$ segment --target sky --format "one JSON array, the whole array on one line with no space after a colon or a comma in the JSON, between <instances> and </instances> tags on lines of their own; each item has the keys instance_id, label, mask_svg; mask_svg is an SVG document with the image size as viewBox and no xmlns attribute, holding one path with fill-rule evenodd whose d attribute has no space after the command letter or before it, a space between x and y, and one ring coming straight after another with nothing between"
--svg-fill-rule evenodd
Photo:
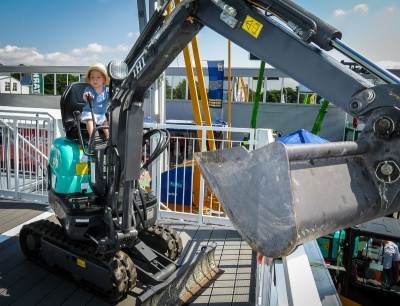
<instances>
[{"instance_id":1,"label":"sky","mask_svg":"<svg viewBox=\"0 0 400 306\"><path fill-rule=\"evenodd\" d=\"M139 27L136 0L42 0L38 1L24 0L1 0L0 19L0 63L4 65L36 65L85 66L97 62L107 63L114 59L124 60L129 51L139 36ZM341 41L384 69L400 69L400 0L293 0L293 1L344 33ZM227 67L228 53L228 40L208 28L203 28L198 35L198 41L202 63L208 60L224 60ZM249 61L248 52L232 43L231 48L231 67L259 67L259 61ZM172 62L171 67L183 67L185 63L181 54ZM336 52L329 52L337 60L348 59Z\"/></svg>"}]
</instances>

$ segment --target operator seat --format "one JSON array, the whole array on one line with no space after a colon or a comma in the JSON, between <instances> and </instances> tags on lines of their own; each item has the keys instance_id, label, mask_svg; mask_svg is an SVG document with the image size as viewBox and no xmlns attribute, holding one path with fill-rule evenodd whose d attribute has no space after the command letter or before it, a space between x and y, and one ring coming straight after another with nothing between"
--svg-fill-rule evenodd
<instances>
[{"instance_id":1,"label":"operator seat","mask_svg":"<svg viewBox=\"0 0 400 306\"><path fill-rule=\"evenodd\" d=\"M63 127L66 134L66 139L72 140L79 139L79 134L74 114L74 111L78 110L82 114L82 110L86 103L83 99L83 94L87 84L82 82L77 82L69 85L61 97L60 101L60 105ZM80 122L80 126L83 138L89 138L88 132L86 128L86 124Z\"/></svg>"}]
</instances>

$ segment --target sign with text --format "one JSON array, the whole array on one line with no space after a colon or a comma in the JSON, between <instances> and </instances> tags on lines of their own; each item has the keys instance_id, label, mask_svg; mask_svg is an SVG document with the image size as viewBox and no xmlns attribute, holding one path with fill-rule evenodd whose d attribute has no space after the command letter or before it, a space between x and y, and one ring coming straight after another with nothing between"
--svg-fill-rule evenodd
<instances>
[{"instance_id":1,"label":"sign with text","mask_svg":"<svg viewBox=\"0 0 400 306\"><path fill-rule=\"evenodd\" d=\"M222 108L223 94L224 67L224 61L208 61L209 81L209 92L208 90L209 106L211 108Z\"/></svg>"},{"instance_id":2,"label":"sign with text","mask_svg":"<svg viewBox=\"0 0 400 306\"><path fill-rule=\"evenodd\" d=\"M31 81L31 94L44 94L43 78L43 74L33 73L32 72Z\"/></svg>"}]
</instances>

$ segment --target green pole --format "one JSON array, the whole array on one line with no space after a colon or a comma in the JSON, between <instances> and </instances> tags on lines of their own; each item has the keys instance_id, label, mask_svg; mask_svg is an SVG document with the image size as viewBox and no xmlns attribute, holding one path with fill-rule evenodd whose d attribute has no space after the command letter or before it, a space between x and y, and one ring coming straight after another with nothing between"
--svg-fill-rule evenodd
<instances>
[{"instance_id":1,"label":"green pole","mask_svg":"<svg viewBox=\"0 0 400 306\"><path fill-rule=\"evenodd\" d=\"M251 122L250 127L252 128L256 128L257 124L257 120L259 103L261 98L261 89L263 81L264 75L265 66L265 62L263 61L261 61L259 73L258 78L256 91L255 95L255 99L253 107Z\"/></svg>"},{"instance_id":2,"label":"green pole","mask_svg":"<svg viewBox=\"0 0 400 306\"><path fill-rule=\"evenodd\" d=\"M327 109L329 104L329 101L325 99L324 98L324 102L323 102L319 112L316 119L313 127L311 133L318 135L318 132L319 134L321 128L322 122L326 113L327 113Z\"/></svg>"}]
</instances>

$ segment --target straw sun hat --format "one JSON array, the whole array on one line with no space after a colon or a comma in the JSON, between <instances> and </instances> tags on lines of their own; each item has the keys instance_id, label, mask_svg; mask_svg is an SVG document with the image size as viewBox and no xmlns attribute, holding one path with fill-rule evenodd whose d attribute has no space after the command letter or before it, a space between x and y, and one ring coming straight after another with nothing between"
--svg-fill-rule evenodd
<instances>
[{"instance_id":1,"label":"straw sun hat","mask_svg":"<svg viewBox=\"0 0 400 306\"><path fill-rule=\"evenodd\" d=\"M109 85L110 79L107 73L106 67L102 64L100 63L96 63L92 65L91 65L88 70L87 74L85 77L85 82L89 84L90 84L89 76L91 71L94 70L96 70L102 73L105 77L105 84L103 85Z\"/></svg>"}]
</instances>

